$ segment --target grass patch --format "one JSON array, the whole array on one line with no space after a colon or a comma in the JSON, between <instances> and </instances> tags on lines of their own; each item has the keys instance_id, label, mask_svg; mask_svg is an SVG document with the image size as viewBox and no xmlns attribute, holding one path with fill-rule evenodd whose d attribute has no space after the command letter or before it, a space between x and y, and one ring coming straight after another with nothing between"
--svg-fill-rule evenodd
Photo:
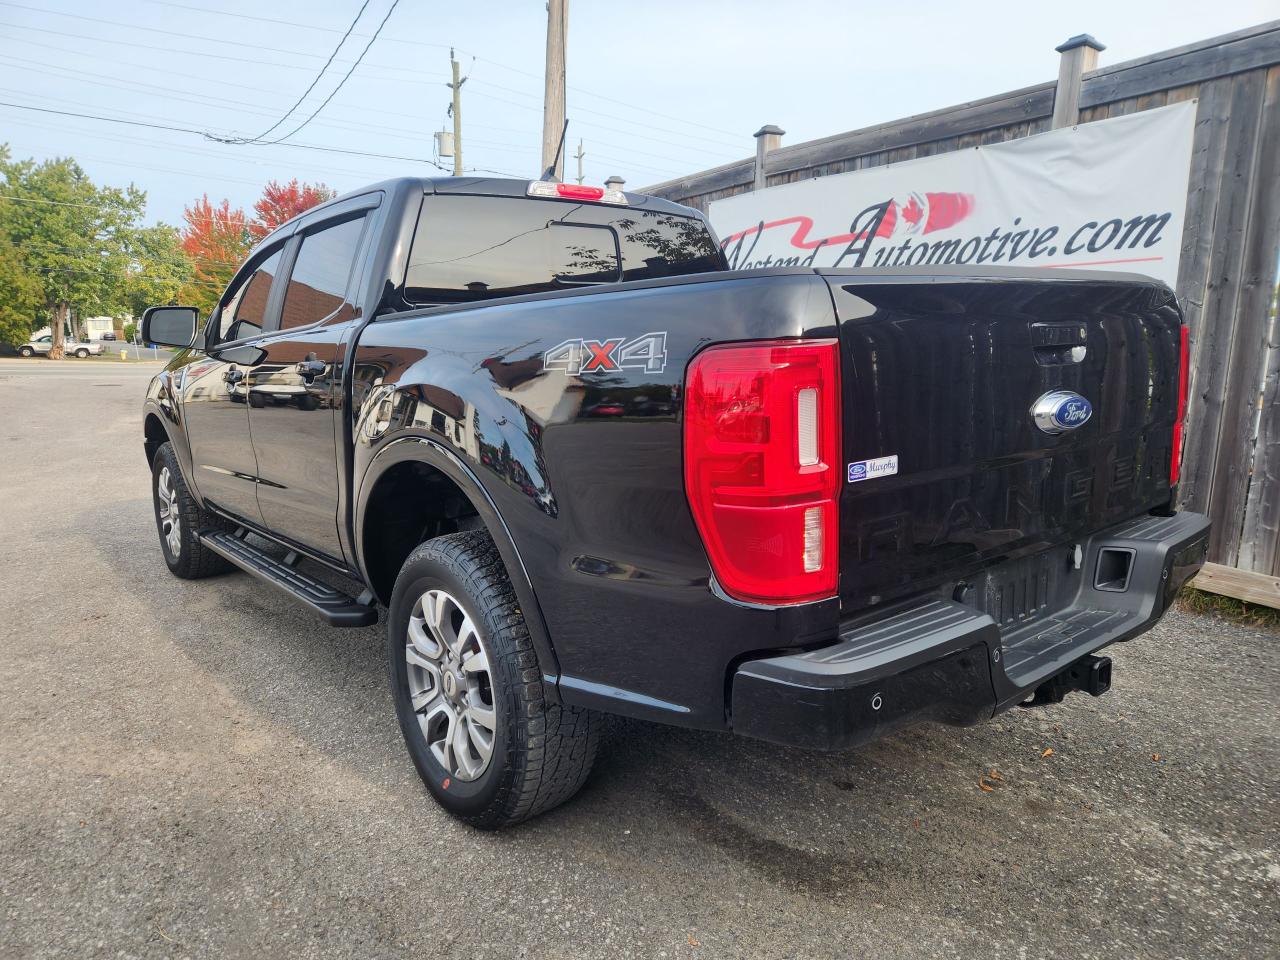
<instances>
[{"instance_id":1,"label":"grass patch","mask_svg":"<svg viewBox=\"0 0 1280 960\"><path fill-rule=\"evenodd\" d=\"M1211 615L1237 623L1246 625L1280 630L1280 610L1184 586L1175 602L1178 609L1187 612Z\"/></svg>"}]
</instances>

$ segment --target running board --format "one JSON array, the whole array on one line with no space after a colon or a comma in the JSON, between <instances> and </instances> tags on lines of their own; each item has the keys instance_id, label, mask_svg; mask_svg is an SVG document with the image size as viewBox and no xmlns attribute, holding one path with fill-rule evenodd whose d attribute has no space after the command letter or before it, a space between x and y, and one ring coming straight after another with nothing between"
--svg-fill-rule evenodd
<instances>
[{"instance_id":1,"label":"running board","mask_svg":"<svg viewBox=\"0 0 1280 960\"><path fill-rule=\"evenodd\" d=\"M198 535L204 545L243 570L276 587L324 618L333 626L348 628L368 626L377 622L377 612L371 595L354 598L296 569L297 554L293 553L281 559L247 542L245 529L233 532L222 530L201 530Z\"/></svg>"}]
</instances>

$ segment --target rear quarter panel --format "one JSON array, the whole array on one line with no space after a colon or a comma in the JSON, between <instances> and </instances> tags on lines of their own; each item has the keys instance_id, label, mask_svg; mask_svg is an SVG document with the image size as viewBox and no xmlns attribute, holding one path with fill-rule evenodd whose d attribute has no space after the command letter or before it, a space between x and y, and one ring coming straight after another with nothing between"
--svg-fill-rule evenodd
<instances>
[{"instance_id":1,"label":"rear quarter panel","mask_svg":"<svg viewBox=\"0 0 1280 960\"><path fill-rule=\"evenodd\" d=\"M622 285L611 290L536 297L473 308L429 311L370 324L361 335L354 363L355 476L363 478L381 449L405 436L422 436L445 446L474 472L508 527L537 596L561 668L560 691L564 700L706 728L723 726L726 674L732 662L748 653L836 634L836 601L777 611L746 607L712 593L708 563L686 502L682 478L680 413L685 366L695 353L711 343L758 338L835 335L830 291L814 274L780 271ZM628 343L654 333L664 336L666 357L660 365L577 371L552 363L567 340Z\"/></svg>"}]
</instances>

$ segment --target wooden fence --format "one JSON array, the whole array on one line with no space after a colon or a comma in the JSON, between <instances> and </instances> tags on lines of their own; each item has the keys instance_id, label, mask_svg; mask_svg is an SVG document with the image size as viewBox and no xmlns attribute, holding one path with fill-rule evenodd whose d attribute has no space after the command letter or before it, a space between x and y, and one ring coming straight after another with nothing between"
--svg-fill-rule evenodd
<instances>
[{"instance_id":1,"label":"wooden fence","mask_svg":"<svg viewBox=\"0 0 1280 960\"><path fill-rule=\"evenodd\" d=\"M1095 68L1098 44L1085 36L1063 45L1060 80L785 148L775 126L759 133L757 156L643 189L704 210L710 201L752 190L758 182L770 186L1020 138L1060 125L1114 117L1196 98L1198 106L1177 291L1191 328L1191 387L1180 496L1184 507L1208 513L1215 521L1209 559L1221 567L1236 568L1220 582L1246 582L1251 599L1280 603L1280 451L1280 332L1277 328L1277 300L1280 296L1280 21L1111 66Z\"/></svg>"}]
</instances>

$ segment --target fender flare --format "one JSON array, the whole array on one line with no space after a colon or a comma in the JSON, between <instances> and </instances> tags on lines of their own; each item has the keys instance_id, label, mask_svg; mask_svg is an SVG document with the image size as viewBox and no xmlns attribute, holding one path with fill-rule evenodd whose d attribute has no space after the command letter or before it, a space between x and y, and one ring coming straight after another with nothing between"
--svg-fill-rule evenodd
<instances>
[{"instance_id":1,"label":"fender flare","mask_svg":"<svg viewBox=\"0 0 1280 960\"><path fill-rule=\"evenodd\" d=\"M419 462L438 470L452 481L470 502L493 539L506 568L528 629L544 684L553 700L558 703L559 667L548 629L529 574L510 531L489 494L469 466L441 444L422 436L402 436L384 445L374 456L360 478L354 513L354 549L357 567L365 583L370 582L364 554L364 519L370 494L384 474L393 467L404 462Z\"/></svg>"},{"instance_id":2,"label":"fender flare","mask_svg":"<svg viewBox=\"0 0 1280 960\"><path fill-rule=\"evenodd\" d=\"M158 420L175 451L187 485L199 504L203 505L204 501L194 477L194 469L188 439L182 424L176 421L176 416L172 409L167 410L161 400L149 395L144 401L143 408L144 438L146 421L153 416ZM175 406L173 396L166 397L171 407Z\"/></svg>"}]
</instances>

